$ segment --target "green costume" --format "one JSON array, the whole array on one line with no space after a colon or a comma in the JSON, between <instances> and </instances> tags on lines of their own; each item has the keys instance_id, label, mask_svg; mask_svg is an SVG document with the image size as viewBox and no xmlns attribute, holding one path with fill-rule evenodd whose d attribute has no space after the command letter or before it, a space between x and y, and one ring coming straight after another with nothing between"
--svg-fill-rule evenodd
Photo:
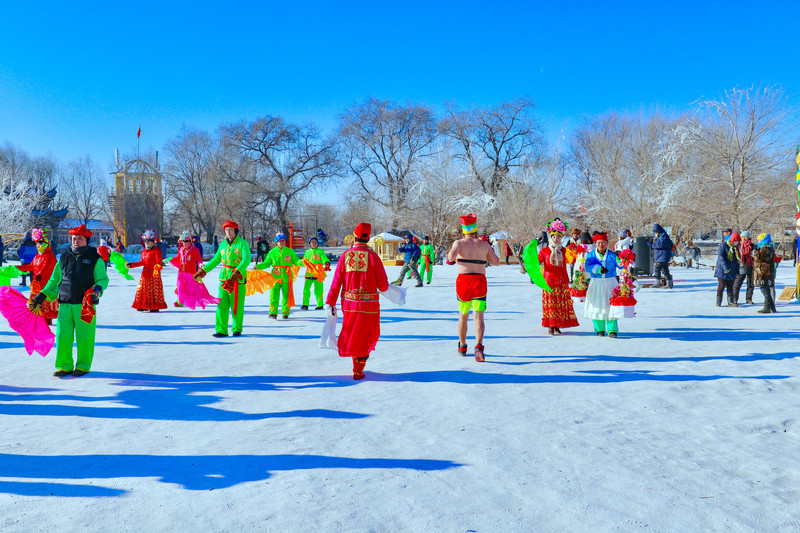
<instances>
[{"instance_id":1,"label":"green costume","mask_svg":"<svg viewBox=\"0 0 800 533\"><path fill-rule=\"evenodd\" d=\"M84 284L89 288L97 284L103 292L108 286L108 278L105 264L93 247L88 256L82 253L77 256L84 265L86 261L96 260L92 272L80 272L80 264L75 269L64 265L72 252L62 254L47 284L41 291L49 301L59 300L56 339L56 357L55 366L57 370L71 372L76 369L89 373L92 364L95 345L96 315L89 324L81 320L82 300L85 291ZM77 344L77 361L73 361L72 351L73 341ZM70 288L74 288L72 295L70 297ZM63 278L66 272L68 279ZM89 281L88 276L94 278ZM62 281L66 282L63 288Z\"/></svg>"},{"instance_id":2,"label":"green costume","mask_svg":"<svg viewBox=\"0 0 800 533\"><path fill-rule=\"evenodd\" d=\"M310 302L311 287L313 286L318 308L324 306L323 293L323 283L307 271L305 276L305 280L303 292L303 306L308 306ZM306 249L303 259L315 264L320 264L331 263L323 250L319 248Z\"/></svg>"},{"instance_id":3,"label":"green costume","mask_svg":"<svg viewBox=\"0 0 800 533\"><path fill-rule=\"evenodd\" d=\"M434 263L435 253L433 244L423 244L420 246L421 254L419 262L420 268L419 272L421 279L427 271L427 283L430 284L432 277L432 271Z\"/></svg>"},{"instance_id":4,"label":"green costume","mask_svg":"<svg viewBox=\"0 0 800 533\"><path fill-rule=\"evenodd\" d=\"M282 300L281 313L284 317L288 317L290 313L289 301L289 297L292 290L293 274L291 266L302 265L302 261L298 257L295 251L291 248L284 246L283 248L277 247L270 250L266 257L265 261L257 265L256 268L262 270L272 267L272 275L281 283L276 283L270 290L270 304L269 311L270 315L277 315L279 300L282 293Z\"/></svg>"},{"instance_id":5,"label":"green costume","mask_svg":"<svg viewBox=\"0 0 800 533\"><path fill-rule=\"evenodd\" d=\"M220 301L217 307L215 331L220 334L228 335L228 321L229 309L233 316L233 325L232 329L234 333L241 333L243 328L243 321L246 287L246 270L251 261L251 253L248 243L237 235L231 243L226 238L220 245L213 258L201 269L207 273L214 269L218 264L223 263L219 276L220 285L218 295ZM232 277L235 270L242 274L233 291L229 292L223 288L223 283Z\"/></svg>"}]
</instances>

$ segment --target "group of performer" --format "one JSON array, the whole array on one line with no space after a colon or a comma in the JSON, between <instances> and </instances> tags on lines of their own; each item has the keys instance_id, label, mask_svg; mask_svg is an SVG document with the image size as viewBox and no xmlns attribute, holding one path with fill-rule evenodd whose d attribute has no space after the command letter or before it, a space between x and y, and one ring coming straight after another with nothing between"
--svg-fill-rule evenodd
<instances>
[{"instance_id":1,"label":"group of performer","mask_svg":"<svg viewBox=\"0 0 800 533\"><path fill-rule=\"evenodd\" d=\"M330 261L313 236L302 260L287 244L286 236L280 233L275 236L276 245L250 271L251 255L249 244L239 235L239 226L228 219L222 226L225 236L214 256L205 265L188 232L181 233L178 254L168 261L179 270L179 289L182 274L200 286L205 275L220 265L214 337L228 337L230 328L234 337L242 335L245 299L248 289L248 276L258 276L260 271L270 270L269 318L276 319L279 313L287 320L294 302L292 286L300 267L306 266L302 308L308 310L313 290L318 311L323 308L323 273L330 268ZM108 253L90 246L91 231L82 225L70 230L71 246L57 261L45 234L36 228L32 233L39 254L28 269L33 275L29 309L49 321L56 318L56 376L82 375L90 370L93 356L96 322L94 309L108 284L105 262L109 260ZM381 258L366 245L372 235L370 225L362 222L354 230L354 245L340 257L324 304L333 317L338 303L341 307L344 322L338 340L339 356L352 358L354 379L363 379L365 365L380 336L380 311L379 294L388 290L389 284ZM456 293L458 304L458 354L467 355L468 315L473 314L475 361L485 361L484 333L487 292L486 267L500 265L500 259L490 244L478 237L476 214L461 217L462 238L455 241L447 254L447 264L457 264ZM561 245L568 226L556 218L548 226L548 244L535 255L543 283L542 324L553 335L578 324L573 307L567 264L576 262L574 253ZM616 317L612 316L610 302L618 285L616 275L623 265L609 248L607 234L595 232L593 250L581 249L583 256L580 266L591 278L585 297L585 316L593 321L596 334L616 337L618 330ZM127 268L143 267L132 307L139 311L157 312L167 307L161 277L164 261L153 231L147 230L142 235L143 249L140 261L124 263ZM433 248L426 236L423 245L427 268L433 263ZM77 341L77 361L72 358L72 342ZM177 288L175 306L184 306ZM416 244L408 242L411 262ZM401 284L408 269L404 269L398 279Z\"/></svg>"}]
</instances>

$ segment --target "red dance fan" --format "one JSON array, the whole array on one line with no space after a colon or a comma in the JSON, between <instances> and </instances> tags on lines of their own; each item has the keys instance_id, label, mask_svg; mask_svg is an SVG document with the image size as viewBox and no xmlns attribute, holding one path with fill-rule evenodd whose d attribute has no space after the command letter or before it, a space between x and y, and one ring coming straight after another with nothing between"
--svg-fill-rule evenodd
<instances>
[{"instance_id":1,"label":"red dance fan","mask_svg":"<svg viewBox=\"0 0 800 533\"><path fill-rule=\"evenodd\" d=\"M30 356L35 351L44 357L51 350L55 343L55 336L47 324L45 318L32 313L27 307L28 300L19 292L4 285L0 290L0 313L7 319L9 326L23 338L25 349Z\"/></svg>"}]
</instances>

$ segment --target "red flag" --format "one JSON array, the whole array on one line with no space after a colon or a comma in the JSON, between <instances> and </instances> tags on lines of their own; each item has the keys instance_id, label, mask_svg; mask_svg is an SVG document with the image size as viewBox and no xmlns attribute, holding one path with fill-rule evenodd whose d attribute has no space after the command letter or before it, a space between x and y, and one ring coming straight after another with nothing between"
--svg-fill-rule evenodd
<instances>
[{"instance_id":1,"label":"red flag","mask_svg":"<svg viewBox=\"0 0 800 533\"><path fill-rule=\"evenodd\" d=\"M137 133L137 138L139 138L141 133L141 128L140 125Z\"/></svg>"}]
</instances>

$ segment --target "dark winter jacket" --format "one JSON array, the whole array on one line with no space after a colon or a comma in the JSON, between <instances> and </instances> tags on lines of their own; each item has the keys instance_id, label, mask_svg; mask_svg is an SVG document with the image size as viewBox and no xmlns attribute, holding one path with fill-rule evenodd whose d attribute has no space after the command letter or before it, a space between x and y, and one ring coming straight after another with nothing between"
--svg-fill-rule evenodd
<instances>
[{"instance_id":1,"label":"dark winter jacket","mask_svg":"<svg viewBox=\"0 0 800 533\"><path fill-rule=\"evenodd\" d=\"M730 260L728 256L730 249L729 245L727 241L723 241L719 246L716 265L713 276L719 279L731 280L735 279L739 272L739 262L737 257L735 256Z\"/></svg>"},{"instance_id":2,"label":"dark winter jacket","mask_svg":"<svg viewBox=\"0 0 800 533\"><path fill-rule=\"evenodd\" d=\"M203 253L203 247L199 239L199 236L196 235L192 237L192 241L193 245L197 248L200 254L200 255L202 259Z\"/></svg>"},{"instance_id":3,"label":"dark winter jacket","mask_svg":"<svg viewBox=\"0 0 800 533\"><path fill-rule=\"evenodd\" d=\"M655 263L668 263L672 257L673 243L663 228L658 224L654 224L653 231L655 235L652 246L654 255L653 259Z\"/></svg>"},{"instance_id":4,"label":"dark winter jacket","mask_svg":"<svg viewBox=\"0 0 800 533\"><path fill-rule=\"evenodd\" d=\"M774 268L775 258L774 249L770 246L765 246L758 249L753 253L755 281L758 286L772 286L774 281Z\"/></svg>"},{"instance_id":5,"label":"dark winter jacket","mask_svg":"<svg viewBox=\"0 0 800 533\"><path fill-rule=\"evenodd\" d=\"M75 251L69 249L61 255L59 262L62 279L59 288L58 299L59 303L78 304L82 303L85 292L95 285L94 268L100 257L96 249L90 246L85 246Z\"/></svg>"},{"instance_id":6,"label":"dark winter jacket","mask_svg":"<svg viewBox=\"0 0 800 533\"><path fill-rule=\"evenodd\" d=\"M401 245L398 247L398 251L404 253L404 262L407 264L413 261L417 261L421 255L421 251L418 245L412 242Z\"/></svg>"},{"instance_id":7,"label":"dark winter jacket","mask_svg":"<svg viewBox=\"0 0 800 533\"><path fill-rule=\"evenodd\" d=\"M31 263L36 256L38 252L35 245L34 241L30 238L26 238L20 248L18 254L21 264L26 265Z\"/></svg>"}]
</instances>

